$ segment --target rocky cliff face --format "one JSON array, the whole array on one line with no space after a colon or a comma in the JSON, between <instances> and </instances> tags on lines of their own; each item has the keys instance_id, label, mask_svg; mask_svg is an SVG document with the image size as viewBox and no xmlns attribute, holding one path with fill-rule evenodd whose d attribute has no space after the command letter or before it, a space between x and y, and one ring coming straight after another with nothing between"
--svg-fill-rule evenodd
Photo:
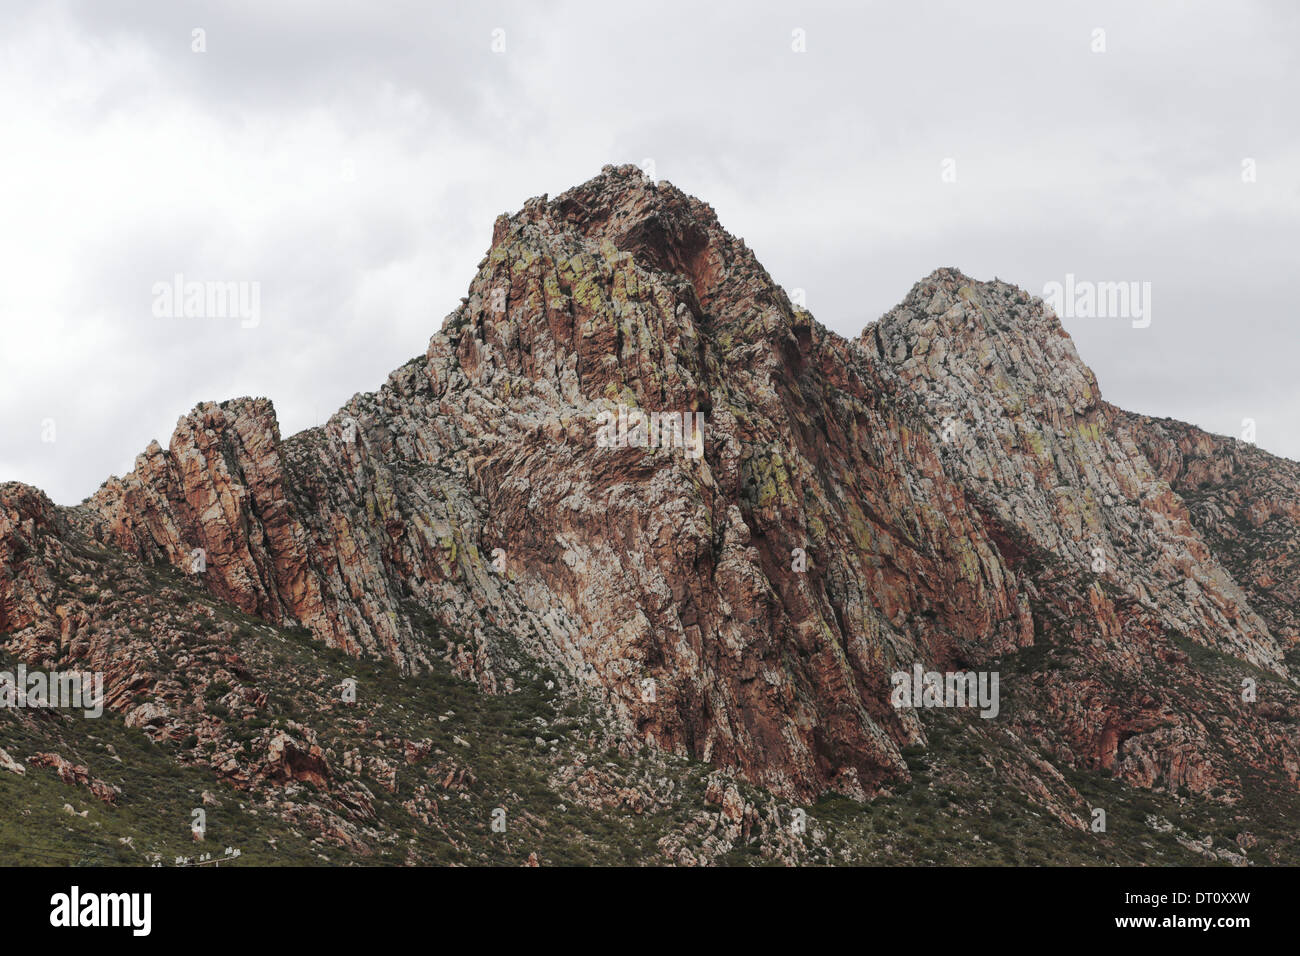
<instances>
[{"instance_id":1,"label":"rocky cliff face","mask_svg":"<svg viewBox=\"0 0 1300 956\"><path fill-rule=\"evenodd\" d=\"M11 484L0 489L0 631L12 653L49 666L117 660L113 644L93 638L149 611L90 601L65 579L75 555L111 554L146 568L169 565L236 612L282 627L305 627L319 643L354 655L387 657L412 678L446 665L490 694L510 694L536 677L600 714L604 732L622 750L701 760L790 800L837 792L863 801L913 778L907 756L932 736L921 710L891 705L891 673L905 669L1001 672L1002 717L969 725L990 754L988 772L1081 831L1089 808L1057 768L1110 772L1130 784L1235 799L1258 774L1294 791L1300 742L1289 721L1300 711L1285 654L1295 644L1300 467L1186 426L1129 415L1108 405L1057 319L1022 290L939 269L852 343L829 333L795 305L706 205L629 167L609 168L586 185L500 218L468 294L427 347L372 394L356 396L325 425L282 440L270 402L256 398L202 405L180 420L167 450L155 444L77 509L56 509L37 492ZM114 687L114 704L133 713L159 691L145 680L133 697ZM1242 673L1268 688L1266 706L1242 700ZM316 767L308 746L286 764L283 742L271 764Z\"/></svg>"}]
</instances>

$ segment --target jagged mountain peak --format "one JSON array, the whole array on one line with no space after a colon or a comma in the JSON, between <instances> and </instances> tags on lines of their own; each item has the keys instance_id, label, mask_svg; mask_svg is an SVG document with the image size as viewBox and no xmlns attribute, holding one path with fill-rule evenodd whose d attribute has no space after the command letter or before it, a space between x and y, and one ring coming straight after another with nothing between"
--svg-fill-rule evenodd
<instances>
[{"instance_id":1,"label":"jagged mountain peak","mask_svg":"<svg viewBox=\"0 0 1300 956\"><path fill-rule=\"evenodd\" d=\"M8 647L31 661L91 660L132 681L124 655L145 654L131 627L64 582L59 554L93 545L141 566L174 565L228 607L353 654L389 657L408 673L445 665L490 693L505 693L544 672L557 692L595 706L616 746L706 761L794 799L836 791L865 800L910 777L904 750L929 740L923 713L890 704L890 675L912 669L1006 671L1015 747L998 765L1069 827L1080 828L1086 808L1064 780L1024 781L1044 755L1079 768L1105 768L1138 785L1240 790L1242 762L1295 776L1287 750L1219 738L1202 721L1204 695L1232 696L1233 680L1191 669L1188 647L1258 669L1285 686L1292 619L1278 607L1290 593L1237 555L1254 536L1219 517L1243 505L1226 491L1189 507L1190 485L1224 473L1195 461L1228 453L1110 408L1056 317L1020 288L939 268L851 344L819 329L702 202L625 165L496 221L491 245L462 301L420 357L396 370L376 393L356 396L325 425L282 440L265 398L201 404L181 420L166 449L151 445L133 470L75 509L50 509L14 485L0 487L0 622ZM117 691L115 706L162 738L221 731L168 683ZM1230 469L1285 488L1295 482L1262 459L1233 456ZM1055 669L1010 676L1032 647L1057 656ZM1280 507L1259 522L1293 522L1297 513ZM1173 702L1152 699L1153 687L1182 688ZM255 779L234 755L229 773Z\"/></svg>"},{"instance_id":2,"label":"jagged mountain peak","mask_svg":"<svg viewBox=\"0 0 1300 956\"><path fill-rule=\"evenodd\" d=\"M498 217L498 229L503 221L544 223L566 226L596 240L609 239L618 245L618 238L644 239L653 237L668 240L691 238L700 241L709 233L725 234L712 208L706 203L685 193L666 180L654 180L635 165L606 165L598 175L552 199L545 195L532 198L515 214ZM656 223L666 228L677 227L689 231L689 236L652 235Z\"/></svg>"},{"instance_id":3,"label":"jagged mountain peak","mask_svg":"<svg viewBox=\"0 0 1300 956\"><path fill-rule=\"evenodd\" d=\"M711 205L678 189L666 180L653 181L634 165L608 166L596 177L549 200L545 195L529 200L517 214L497 217L489 258L507 238L543 244L548 240L564 249L563 236L575 237L583 246L600 255L620 253L631 256L642 269L689 282L694 303L720 323L743 321L747 317L730 315L718 306L745 295L746 290L756 297L753 307L786 318L794 310L784 292L778 288L745 243L724 229ZM719 286L724 283L734 288L724 291Z\"/></svg>"}]
</instances>

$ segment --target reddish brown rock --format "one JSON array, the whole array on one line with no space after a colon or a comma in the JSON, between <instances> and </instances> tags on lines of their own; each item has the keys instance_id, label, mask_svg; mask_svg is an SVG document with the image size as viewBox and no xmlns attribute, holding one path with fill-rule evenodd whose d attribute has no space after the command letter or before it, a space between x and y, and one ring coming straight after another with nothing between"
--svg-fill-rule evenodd
<instances>
[{"instance_id":1,"label":"reddish brown rock","mask_svg":"<svg viewBox=\"0 0 1300 956\"><path fill-rule=\"evenodd\" d=\"M32 488L0 486L0 626L7 648L26 661L90 661L107 672L108 705L152 738L212 743L212 766L242 786L299 782L338 786L318 746L277 735L262 766L224 746L222 725L164 673L161 654L183 654L207 687L227 685L219 705L249 715L266 706L266 692L228 651L220 615L195 610L207 639L157 623L164 600L95 595L62 582L67 569L93 579L109 553L191 574L222 602L354 654L383 654L415 672L442 658L489 693L510 693L518 676L547 669L567 697L595 702L624 753L647 746L709 762L792 799L834 791L863 799L910 776L901 748L927 739L919 714L890 704L890 673L909 669L1004 670L1005 725L1021 762L990 767L1077 829L1083 809L1052 763L1112 772L1136 786L1233 791L1245 766L1296 779L1298 743L1290 725L1243 700L1232 676L1195 666L1199 652L1222 655L1276 678L1282 714L1296 712L1285 652L1293 643L1300 477L1293 467L1180 426L1129 416L1109 406L1057 320L1023 290L938 269L852 343L830 333L794 303L705 204L630 167L609 168L589 183L500 218L466 297L420 355L394 372L376 393L356 396L324 426L284 439L264 398L201 405L180 421L166 451L156 444L78 509L57 509ZM624 409L702 417L700 447L602 447L601 416ZM601 804L643 809L654 800L589 768L563 784ZM426 756L399 743L396 756L343 754L342 765L396 792L399 769ZM715 794L729 827L753 827L749 803ZM313 818L348 842L358 840L323 811ZM1031 646L1053 666L1015 669ZM684 863L700 857L673 841L664 851ZM138 580L139 569L114 571L118 586ZM340 795L357 814L365 797Z\"/></svg>"},{"instance_id":2,"label":"reddish brown rock","mask_svg":"<svg viewBox=\"0 0 1300 956\"><path fill-rule=\"evenodd\" d=\"M28 760L28 764L33 767L47 767L55 770L62 782L66 784L86 787L94 797L106 803L115 803L121 795L121 789L91 776L87 767L74 764L57 754L40 752L32 755Z\"/></svg>"}]
</instances>

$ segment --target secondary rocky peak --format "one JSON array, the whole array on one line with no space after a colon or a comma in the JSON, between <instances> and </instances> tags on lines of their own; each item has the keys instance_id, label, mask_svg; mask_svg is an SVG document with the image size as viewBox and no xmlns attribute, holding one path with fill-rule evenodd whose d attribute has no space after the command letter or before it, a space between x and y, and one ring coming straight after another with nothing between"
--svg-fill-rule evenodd
<instances>
[{"instance_id":1,"label":"secondary rocky peak","mask_svg":"<svg viewBox=\"0 0 1300 956\"><path fill-rule=\"evenodd\" d=\"M1083 568L1101 568L1135 599L1158 608L1170 629L1193 634L1210 646L1229 648L1258 666L1285 673L1281 647L1195 529L1183 501L1153 467L1101 398L1094 374L1081 360L1069 335L1042 301L1003 281L976 282L954 270L943 269L914 286L905 300L864 333L857 343L884 364L943 441L945 457L977 500L987 501L1007 525L1020 528L1043 548ZM1155 590L1167 596L1153 601Z\"/></svg>"},{"instance_id":2,"label":"secondary rocky peak","mask_svg":"<svg viewBox=\"0 0 1300 956\"><path fill-rule=\"evenodd\" d=\"M1022 386L1025 392L1053 391L1066 397L1067 403L1081 413L1100 399L1094 374L1080 358L1067 331L1040 299L1002 280L977 281L952 268L942 268L915 284L901 303L862 333L857 343L895 366L938 374L947 366L965 366L986 380L988 387L1000 388Z\"/></svg>"}]
</instances>

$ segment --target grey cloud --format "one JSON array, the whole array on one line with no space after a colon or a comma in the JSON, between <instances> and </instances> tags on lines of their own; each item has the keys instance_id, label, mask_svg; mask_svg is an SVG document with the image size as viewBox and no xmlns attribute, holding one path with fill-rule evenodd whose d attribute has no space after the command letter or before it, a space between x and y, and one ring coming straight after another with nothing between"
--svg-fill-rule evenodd
<instances>
[{"instance_id":1,"label":"grey cloud","mask_svg":"<svg viewBox=\"0 0 1300 956\"><path fill-rule=\"evenodd\" d=\"M1280 4L956 3L639 5L547 4L151 3L71 1L0 12L8 43L46 42L91 59L77 81L39 63L0 77L18 95L59 91L49 115L32 111L7 130L13 158L40 132L65 149L35 186L53 191L58 175L104 182L87 208L61 210L58 231L78 240L70 252L51 240L53 323L43 333L16 311L43 296L22 274L0 291L0 323L24 354L0 357L0 468L70 503L89 493L199 400L265 393L276 401L285 433L314 423L416 353L458 301L488 243L494 215L590 178L604 163L655 160L657 175L710 202L786 288L803 287L819 321L853 337L938 265L1018 283L1036 294L1069 271L1085 279L1152 281L1156 317L1148 330L1109 320L1064 320L1110 401L1234 433L1242 417L1256 417L1263 447L1300 458L1292 302L1284 286L1300 244L1300 143L1293 109L1300 86L1300 15ZM262 281L265 319L257 330L154 321L148 311L149 286L172 275ZM15 236L50 224L36 207L10 214ZM113 161L146 171L128 187L103 170ZM208 53L190 53L190 28L207 29ZM59 443L40 442L40 421L58 419ZM959 182L941 183L939 162L955 157ZM1242 158L1257 159L1259 182L1240 182ZM1089 52L1093 28L1106 29L1107 53ZM507 53L489 51L493 28L506 29ZM791 51L793 29L806 30L807 53ZM355 182L334 175L344 161L355 164ZM158 149L176 149L154 170Z\"/></svg>"}]
</instances>

